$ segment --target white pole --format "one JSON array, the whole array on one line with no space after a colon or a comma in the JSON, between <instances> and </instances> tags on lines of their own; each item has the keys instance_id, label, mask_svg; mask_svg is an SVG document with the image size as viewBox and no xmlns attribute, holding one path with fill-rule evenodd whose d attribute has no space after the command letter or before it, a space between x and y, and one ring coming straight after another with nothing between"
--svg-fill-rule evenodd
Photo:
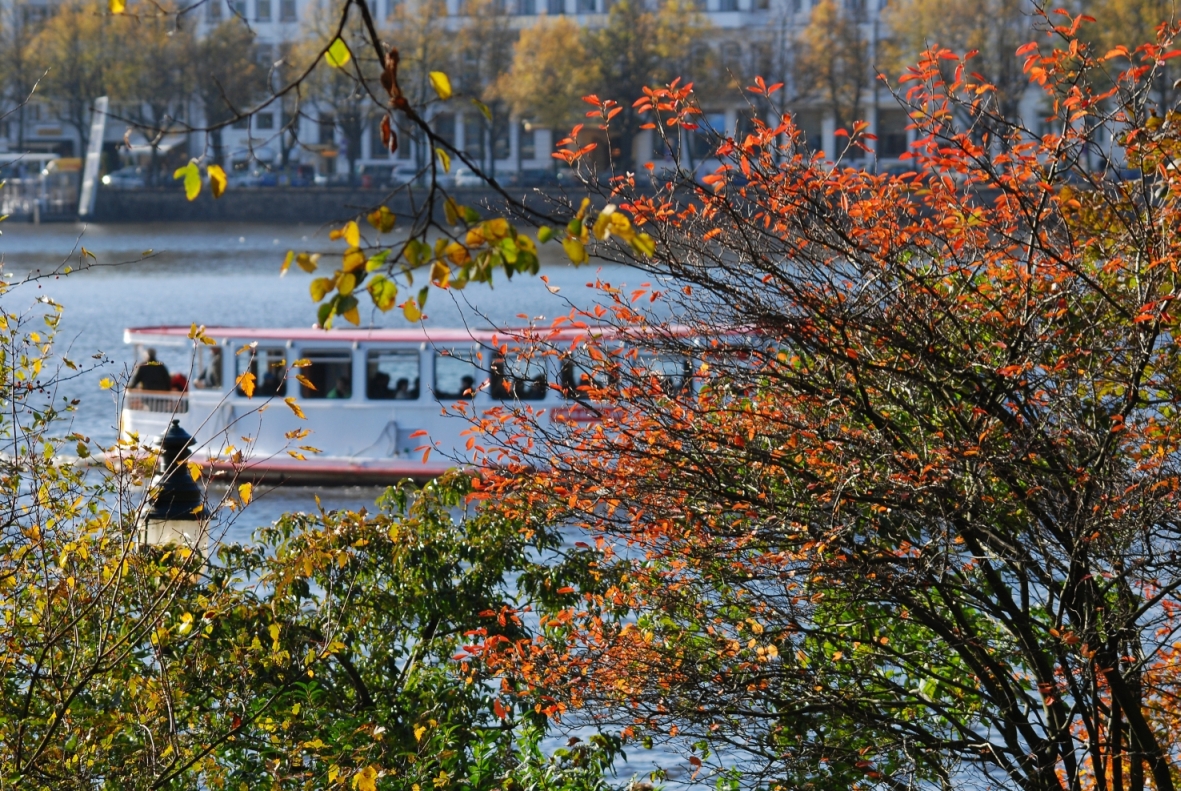
<instances>
[{"instance_id":1,"label":"white pole","mask_svg":"<svg viewBox=\"0 0 1181 791\"><path fill-rule=\"evenodd\" d=\"M90 133L79 200L78 215L86 218L94 213L97 190L97 182L108 108L108 96L103 96L96 99L93 109Z\"/></svg>"}]
</instances>

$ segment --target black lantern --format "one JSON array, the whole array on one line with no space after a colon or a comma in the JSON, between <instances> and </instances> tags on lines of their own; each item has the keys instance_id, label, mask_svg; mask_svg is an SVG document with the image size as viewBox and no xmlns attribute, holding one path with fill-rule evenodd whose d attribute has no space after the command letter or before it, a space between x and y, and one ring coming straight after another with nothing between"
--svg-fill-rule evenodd
<instances>
[{"instance_id":1,"label":"black lantern","mask_svg":"<svg viewBox=\"0 0 1181 791\"><path fill-rule=\"evenodd\" d=\"M166 432L156 440L158 454L156 471L151 483L151 508L144 517L145 542L150 543L175 543L193 544L202 539L206 520L203 493L186 466L194 440L180 425L179 420L173 420Z\"/></svg>"}]
</instances>

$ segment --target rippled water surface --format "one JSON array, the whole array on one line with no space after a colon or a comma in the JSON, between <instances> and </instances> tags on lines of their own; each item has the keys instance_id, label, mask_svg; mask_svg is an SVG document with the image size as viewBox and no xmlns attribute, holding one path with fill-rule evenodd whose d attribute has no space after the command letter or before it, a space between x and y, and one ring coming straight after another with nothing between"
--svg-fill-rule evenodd
<instances>
[{"instance_id":1,"label":"rippled water surface","mask_svg":"<svg viewBox=\"0 0 1181 791\"><path fill-rule=\"evenodd\" d=\"M77 268L83 247L97 258L97 266L62 277L49 277L19 287L2 299L7 310L44 310L34 300L46 295L65 306L58 336L58 350L79 361L101 352L106 357L100 368L63 384L59 396L81 399L72 428L108 444L116 438L118 418L113 397L98 388L100 378L129 370L134 361L134 349L123 344L123 331L127 326L207 324L264 327L307 327L316 320L308 292L309 275L296 271L281 279L278 274L285 250L340 251L340 243L328 243L326 229L315 226L180 224L91 226L56 224L3 224L0 248L4 269L15 280L68 265ZM618 266L573 268L560 262L556 244L542 249L548 286L537 277L498 278L494 287L471 285L464 292L432 293L426 310L428 327L520 325L525 319L556 316L570 311L570 302L583 306L593 302L594 292L586 285L598 277L620 286L644 282L642 275ZM381 490L374 488L258 488L255 502L225 527L229 540L248 540L252 531L289 511L314 509L317 493L325 509L371 507ZM629 763L619 770L624 778L662 764L674 774L682 762L672 754L647 752L632 746ZM375 327L407 326L400 312L374 313L363 320ZM160 350L162 360L173 367L188 368L176 351Z\"/></svg>"}]
</instances>

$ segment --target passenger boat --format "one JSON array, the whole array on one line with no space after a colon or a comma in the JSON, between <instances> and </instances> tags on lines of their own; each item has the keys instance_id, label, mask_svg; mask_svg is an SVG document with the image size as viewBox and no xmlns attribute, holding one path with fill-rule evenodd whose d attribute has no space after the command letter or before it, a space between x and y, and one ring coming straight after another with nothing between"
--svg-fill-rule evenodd
<instances>
[{"instance_id":1,"label":"passenger boat","mask_svg":"<svg viewBox=\"0 0 1181 791\"><path fill-rule=\"evenodd\" d=\"M594 375L592 366L568 356L520 353L519 332L457 329L260 329L218 326L202 330L211 343L193 342L190 327L161 326L126 329L125 342L139 347L186 346L193 350L192 365L184 381L171 391L127 389L121 414L121 435L146 442L163 433L175 418L195 440L193 460L211 473L290 483L389 484L404 478L426 480L473 459L464 431L471 426L453 407L461 403L469 414L479 414L507 402L525 403L551 420L580 421L595 419L575 395L576 383ZM656 362L662 373L688 382L688 365L682 361ZM587 329L564 332L566 340L587 336ZM249 397L243 375L249 373L254 392Z\"/></svg>"}]
</instances>

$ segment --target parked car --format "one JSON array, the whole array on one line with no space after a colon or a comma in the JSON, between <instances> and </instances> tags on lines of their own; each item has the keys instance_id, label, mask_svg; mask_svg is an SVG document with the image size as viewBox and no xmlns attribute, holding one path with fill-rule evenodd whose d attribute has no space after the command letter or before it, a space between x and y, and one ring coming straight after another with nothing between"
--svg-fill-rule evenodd
<instances>
[{"instance_id":1,"label":"parked car","mask_svg":"<svg viewBox=\"0 0 1181 791\"><path fill-rule=\"evenodd\" d=\"M106 187L114 189L137 189L146 187L146 181L143 168L135 166L127 166L108 173L101 178L101 183Z\"/></svg>"},{"instance_id":2,"label":"parked car","mask_svg":"<svg viewBox=\"0 0 1181 791\"><path fill-rule=\"evenodd\" d=\"M412 162L399 163L394 165L390 173L390 183L394 186L400 186L408 184L415 183L419 180L420 172L418 167Z\"/></svg>"},{"instance_id":3,"label":"parked car","mask_svg":"<svg viewBox=\"0 0 1181 791\"><path fill-rule=\"evenodd\" d=\"M227 185L232 188L246 188L273 187L278 185L278 178L276 174L262 168L255 168L246 170L234 171L227 176Z\"/></svg>"},{"instance_id":4,"label":"parked car","mask_svg":"<svg viewBox=\"0 0 1181 791\"><path fill-rule=\"evenodd\" d=\"M360 168L359 174L360 180L360 186L363 188L384 188L390 186L390 180L391 172L388 166L380 165L365 165Z\"/></svg>"},{"instance_id":5,"label":"parked car","mask_svg":"<svg viewBox=\"0 0 1181 791\"><path fill-rule=\"evenodd\" d=\"M559 185L559 179L552 169L530 169L521 171L519 178L519 185L526 187L551 187Z\"/></svg>"},{"instance_id":6,"label":"parked car","mask_svg":"<svg viewBox=\"0 0 1181 791\"><path fill-rule=\"evenodd\" d=\"M455 187L480 187L485 185L484 179L475 173L471 168L465 167L459 167L454 170Z\"/></svg>"}]
</instances>

